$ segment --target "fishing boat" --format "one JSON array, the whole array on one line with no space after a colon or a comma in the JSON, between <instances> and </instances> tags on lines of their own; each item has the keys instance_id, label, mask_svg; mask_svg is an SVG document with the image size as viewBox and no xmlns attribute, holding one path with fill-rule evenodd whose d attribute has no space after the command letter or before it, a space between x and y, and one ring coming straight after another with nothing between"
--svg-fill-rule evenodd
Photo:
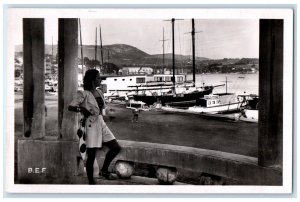
<instances>
[{"instance_id":1,"label":"fishing boat","mask_svg":"<svg viewBox=\"0 0 300 202\"><path fill-rule=\"evenodd\" d=\"M161 95L153 94L139 94L133 95L134 100L144 102L149 105L152 105L157 102L163 105L177 105L184 106L188 105L195 104L196 100L206 95L211 94L215 86L204 86L196 89L195 82L195 38L194 19L192 19L192 30L191 35L192 33L193 49L193 86L179 85L176 84L175 75L175 59L174 36L174 24L175 20L173 17L172 22L172 51L173 71L173 75L171 80L173 85L171 90Z\"/></svg>"},{"instance_id":2,"label":"fishing boat","mask_svg":"<svg viewBox=\"0 0 300 202\"><path fill-rule=\"evenodd\" d=\"M195 106L191 107L188 108L189 111L191 111L199 113L213 113L211 114L220 113L227 113L236 112L240 111L240 109L242 102L237 101L235 102L225 102L227 103L222 102L222 97L224 96L210 94L212 95L206 95L202 98L198 99Z\"/></svg>"},{"instance_id":3,"label":"fishing boat","mask_svg":"<svg viewBox=\"0 0 300 202\"><path fill-rule=\"evenodd\" d=\"M209 95L206 95L202 98L198 99L195 106L191 107L188 108L189 111L192 111L200 113L219 113L217 114L225 113L229 113L240 112L241 114L240 116L246 117L246 113L245 115L246 110L244 109L256 109L256 106L258 102L258 96L254 95L238 95L237 97L235 93L228 93L228 81L226 76L225 79L225 85L226 89L225 93L217 93Z\"/></svg>"}]
</instances>

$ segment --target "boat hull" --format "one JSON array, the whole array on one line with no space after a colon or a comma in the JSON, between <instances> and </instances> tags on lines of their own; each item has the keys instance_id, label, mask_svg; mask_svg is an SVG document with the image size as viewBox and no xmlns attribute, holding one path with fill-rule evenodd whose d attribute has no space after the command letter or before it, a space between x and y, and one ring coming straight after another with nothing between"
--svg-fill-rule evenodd
<instances>
[{"instance_id":1,"label":"boat hull","mask_svg":"<svg viewBox=\"0 0 300 202\"><path fill-rule=\"evenodd\" d=\"M213 87L205 89L203 91L199 91L183 94L177 94L175 97L173 94L165 95L154 96L148 95L135 95L133 96L135 101L141 101L147 104L148 105L152 105L156 102L160 102L163 106L169 103L177 103L184 102L195 101L200 98L204 97L204 95L207 95L212 93L213 89Z\"/></svg>"},{"instance_id":2,"label":"boat hull","mask_svg":"<svg viewBox=\"0 0 300 202\"><path fill-rule=\"evenodd\" d=\"M212 114L219 113L225 113L239 111L240 109L240 103L232 103L230 104L226 104L217 106L209 107L201 107L199 106L189 107L188 110L191 111L199 113L214 113Z\"/></svg>"}]
</instances>

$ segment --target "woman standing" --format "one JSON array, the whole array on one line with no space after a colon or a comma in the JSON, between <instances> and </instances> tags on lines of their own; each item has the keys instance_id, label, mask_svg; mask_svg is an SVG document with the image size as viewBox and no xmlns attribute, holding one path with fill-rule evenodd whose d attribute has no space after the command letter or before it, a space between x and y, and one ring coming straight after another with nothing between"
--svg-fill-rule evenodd
<instances>
[{"instance_id":1,"label":"woman standing","mask_svg":"<svg viewBox=\"0 0 300 202\"><path fill-rule=\"evenodd\" d=\"M78 91L76 95L73 100L69 106L68 111L81 112L84 116L82 123L84 127L86 132L86 136L87 156L86 168L89 184L95 184L93 177L93 166L96 154L97 149L101 148L103 145L109 148L104 161L103 166L99 174L109 180L116 179L112 174L108 172L108 168L111 162L120 151L121 148L118 143L114 136L104 121L102 114L105 110L106 104L102 92L96 87L99 87L101 83L101 78L98 70L94 69L89 69L91 70L86 71L83 82L84 91Z\"/></svg>"}]
</instances>

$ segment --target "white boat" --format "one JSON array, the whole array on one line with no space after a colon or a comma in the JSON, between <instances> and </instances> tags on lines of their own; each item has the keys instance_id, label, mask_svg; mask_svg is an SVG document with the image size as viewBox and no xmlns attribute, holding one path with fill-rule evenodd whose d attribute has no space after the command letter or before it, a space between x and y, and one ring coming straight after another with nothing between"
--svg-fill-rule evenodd
<instances>
[{"instance_id":1,"label":"white boat","mask_svg":"<svg viewBox=\"0 0 300 202\"><path fill-rule=\"evenodd\" d=\"M118 98L122 97L125 98L126 96L142 94L152 94L161 95L168 92L172 89L173 84L171 80L172 76L171 74L158 74L152 75L138 74L136 75L122 75L106 76L102 76L102 89L106 98ZM192 82L186 82L186 75L181 74L179 75L175 75L175 81L178 87L184 85L184 87L191 86L193 85ZM182 90L186 90L183 87Z\"/></svg>"},{"instance_id":2,"label":"white boat","mask_svg":"<svg viewBox=\"0 0 300 202\"><path fill-rule=\"evenodd\" d=\"M148 111L150 110L149 107L147 107L145 103L140 101L138 101L130 100L126 107L128 109L143 111Z\"/></svg>"},{"instance_id":3,"label":"white boat","mask_svg":"<svg viewBox=\"0 0 300 202\"><path fill-rule=\"evenodd\" d=\"M206 95L202 98L198 100L197 101L197 105L192 107L189 107L188 110L191 111L199 113L209 113L213 114L218 113L223 113L239 111L240 110L241 102L236 101L234 102L222 103L219 95L215 95L211 94L210 95Z\"/></svg>"}]
</instances>

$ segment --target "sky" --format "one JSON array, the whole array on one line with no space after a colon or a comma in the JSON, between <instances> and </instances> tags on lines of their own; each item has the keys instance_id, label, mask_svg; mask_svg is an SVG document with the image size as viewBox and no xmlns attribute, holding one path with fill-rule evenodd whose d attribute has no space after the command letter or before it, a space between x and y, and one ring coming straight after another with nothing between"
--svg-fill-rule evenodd
<instances>
[{"instance_id":1,"label":"sky","mask_svg":"<svg viewBox=\"0 0 300 202\"><path fill-rule=\"evenodd\" d=\"M169 19L93 19L81 18L82 41L84 45L94 45L96 28L97 26L97 37L98 45L100 45L99 28L101 25L102 45L121 44L127 44L135 47L149 54L163 54L163 31L165 42L165 53L172 53L172 27ZM197 32L195 36L195 42L196 56L214 59L231 58L258 58L259 40L259 21L255 19L195 19L195 31ZM175 54L192 55L191 28L192 30L191 19L179 19L175 21ZM45 18L45 40L46 44L51 44L53 39L53 43L57 45L58 31L58 27L57 18ZM22 22L18 22L20 37L16 44L22 44Z\"/></svg>"}]
</instances>

